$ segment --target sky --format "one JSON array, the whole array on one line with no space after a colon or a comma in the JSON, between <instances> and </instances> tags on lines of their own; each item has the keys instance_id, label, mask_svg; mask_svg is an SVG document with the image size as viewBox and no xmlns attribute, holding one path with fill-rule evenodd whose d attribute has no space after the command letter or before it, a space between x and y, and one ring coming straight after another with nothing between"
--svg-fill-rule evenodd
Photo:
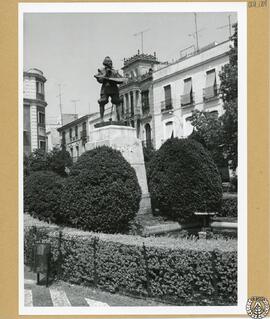
<instances>
[{"instance_id":1,"label":"sky","mask_svg":"<svg viewBox=\"0 0 270 319\"><path fill-rule=\"evenodd\" d=\"M98 101L101 86L93 76L102 65L104 57L108 55L112 59L114 68L120 70L123 65L123 59L133 56L141 47L140 36L134 36L134 34L144 30L148 30L144 33L144 53L152 54L156 52L158 60L171 62L180 57L180 50L196 43L195 38L192 34L195 30L194 13L24 13L24 43L23 55L24 71L34 67L42 70L47 80L45 84L45 98L48 104L46 109L47 125L54 124L60 118L59 97L59 84L61 84L62 102L63 113L75 113L75 106L72 100L76 100L76 111L80 116L98 111ZM197 12L197 19L199 42L199 48L214 41L221 42L229 38L228 19L229 14L232 23L237 21L236 13L227 12L223 13L203 13Z\"/></svg>"}]
</instances>

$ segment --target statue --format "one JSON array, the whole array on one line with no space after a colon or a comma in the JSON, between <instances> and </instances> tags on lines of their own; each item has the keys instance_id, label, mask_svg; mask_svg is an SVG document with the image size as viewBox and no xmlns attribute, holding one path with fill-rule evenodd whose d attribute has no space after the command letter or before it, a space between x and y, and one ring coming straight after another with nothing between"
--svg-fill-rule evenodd
<instances>
[{"instance_id":1,"label":"statue","mask_svg":"<svg viewBox=\"0 0 270 319\"><path fill-rule=\"evenodd\" d=\"M103 121L104 116L105 106L109 101L109 96L111 99L111 103L115 105L116 109L117 121L120 121L120 108L121 100L119 96L119 90L117 85L123 83L125 79L118 73L118 71L113 69L112 60L107 55L103 62L104 68L98 70L98 74L94 75L98 82L102 84L100 95L100 99L98 101L100 108L100 113L101 121Z\"/></svg>"}]
</instances>

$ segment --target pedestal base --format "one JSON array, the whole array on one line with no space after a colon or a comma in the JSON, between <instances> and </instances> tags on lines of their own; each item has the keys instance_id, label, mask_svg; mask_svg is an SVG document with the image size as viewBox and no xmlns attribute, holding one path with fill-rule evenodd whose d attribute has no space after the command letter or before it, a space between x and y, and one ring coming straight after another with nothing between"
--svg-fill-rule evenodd
<instances>
[{"instance_id":1,"label":"pedestal base","mask_svg":"<svg viewBox=\"0 0 270 319\"><path fill-rule=\"evenodd\" d=\"M136 132L135 128L126 126L112 125L107 125L101 127L95 128L90 136L90 140L85 146L86 150L90 150L99 146L105 145L111 147L120 151L124 157L130 164L135 170L142 193L142 198L140 204L140 208L139 213L143 213L151 211L151 203L148 188L146 176L142 146L141 142L136 136Z\"/></svg>"}]
</instances>

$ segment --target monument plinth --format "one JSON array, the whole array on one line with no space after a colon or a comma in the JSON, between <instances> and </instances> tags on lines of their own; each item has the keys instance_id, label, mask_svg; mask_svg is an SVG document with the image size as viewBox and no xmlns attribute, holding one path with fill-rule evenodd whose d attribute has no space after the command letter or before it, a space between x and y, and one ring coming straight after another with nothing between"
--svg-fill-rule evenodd
<instances>
[{"instance_id":1,"label":"monument plinth","mask_svg":"<svg viewBox=\"0 0 270 319\"><path fill-rule=\"evenodd\" d=\"M90 150L99 146L105 145L111 147L120 151L124 157L130 164L135 170L142 193L142 198L141 200L139 213L148 213L151 209L151 205L146 176L142 145L141 141L136 137L136 129L128 126L110 125L99 127L94 128L90 136L90 140L85 146L86 150ZM118 168L121 170L121 167Z\"/></svg>"}]
</instances>

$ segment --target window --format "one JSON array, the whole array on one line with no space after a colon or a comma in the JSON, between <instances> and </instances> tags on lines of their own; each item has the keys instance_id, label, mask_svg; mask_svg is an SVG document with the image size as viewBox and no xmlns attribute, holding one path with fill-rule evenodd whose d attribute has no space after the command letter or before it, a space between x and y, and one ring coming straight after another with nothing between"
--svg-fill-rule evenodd
<instances>
[{"instance_id":1,"label":"window","mask_svg":"<svg viewBox=\"0 0 270 319\"><path fill-rule=\"evenodd\" d=\"M44 84L41 82L37 81L36 84L36 92L40 94L44 94Z\"/></svg>"},{"instance_id":2,"label":"window","mask_svg":"<svg viewBox=\"0 0 270 319\"><path fill-rule=\"evenodd\" d=\"M171 121L169 122L167 122L165 126L166 131L165 135L166 134L165 138L166 140L174 137L173 124L173 122Z\"/></svg>"},{"instance_id":3,"label":"window","mask_svg":"<svg viewBox=\"0 0 270 319\"><path fill-rule=\"evenodd\" d=\"M164 87L165 103L165 108L168 109L172 107L171 94L171 87L172 86L168 85Z\"/></svg>"},{"instance_id":4,"label":"window","mask_svg":"<svg viewBox=\"0 0 270 319\"><path fill-rule=\"evenodd\" d=\"M130 104L131 112L131 116L134 116L134 99L133 92L130 92Z\"/></svg>"},{"instance_id":5,"label":"window","mask_svg":"<svg viewBox=\"0 0 270 319\"><path fill-rule=\"evenodd\" d=\"M36 84L36 98L42 100L44 100L44 83L37 81Z\"/></svg>"},{"instance_id":6,"label":"window","mask_svg":"<svg viewBox=\"0 0 270 319\"><path fill-rule=\"evenodd\" d=\"M39 148L45 151L46 149L46 142L44 141L39 141Z\"/></svg>"},{"instance_id":7,"label":"window","mask_svg":"<svg viewBox=\"0 0 270 319\"><path fill-rule=\"evenodd\" d=\"M69 131L69 136L71 140L72 137L72 128L70 128Z\"/></svg>"},{"instance_id":8,"label":"window","mask_svg":"<svg viewBox=\"0 0 270 319\"><path fill-rule=\"evenodd\" d=\"M184 80L184 88L183 95L181 97L181 105L184 106L189 105L193 103L192 85L192 79L191 77Z\"/></svg>"},{"instance_id":9,"label":"window","mask_svg":"<svg viewBox=\"0 0 270 319\"><path fill-rule=\"evenodd\" d=\"M148 90L146 91L142 91L141 95L142 105L142 112L143 114L148 113L150 108L149 103L149 92Z\"/></svg>"},{"instance_id":10,"label":"window","mask_svg":"<svg viewBox=\"0 0 270 319\"><path fill-rule=\"evenodd\" d=\"M38 113L38 123L41 124L45 124L45 113L39 112Z\"/></svg>"},{"instance_id":11,"label":"window","mask_svg":"<svg viewBox=\"0 0 270 319\"><path fill-rule=\"evenodd\" d=\"M78 126L76 124L75 129L75 136L77 140L78 137Z\"/></svg>"},{"instance_id":12,"label":"window","mask_svg":"<svg viewBox=\"0 0 270 319\"><path fill-rule=\"evenodd\" d=\"M217 92L216 77L216 73L215 69L213 69L206 72L206 82L205 87L203 91L203 94L204 100L207 100L212 98L216 96L217 96Z\"/></svg>"}]
</instances>

